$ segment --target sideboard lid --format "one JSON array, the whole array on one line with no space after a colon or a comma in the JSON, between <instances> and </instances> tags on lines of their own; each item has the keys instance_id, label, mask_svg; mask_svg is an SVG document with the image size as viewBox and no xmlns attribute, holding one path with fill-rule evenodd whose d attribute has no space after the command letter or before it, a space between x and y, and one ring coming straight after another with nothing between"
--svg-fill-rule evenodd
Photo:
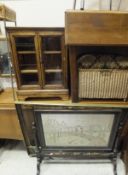
<instances>
[{"instance_id":1,"label":"sideboard lid","mask_svg":"<svg viewBox=\"0 0 128 175\"><path fill-rule=\"evenodd\" d=\"M67 45L117 45L127 45L128 43L128 12L114 11L95 11L75 10L69 10L65 12L65 41Z\"/></svg>"}]
</instances>

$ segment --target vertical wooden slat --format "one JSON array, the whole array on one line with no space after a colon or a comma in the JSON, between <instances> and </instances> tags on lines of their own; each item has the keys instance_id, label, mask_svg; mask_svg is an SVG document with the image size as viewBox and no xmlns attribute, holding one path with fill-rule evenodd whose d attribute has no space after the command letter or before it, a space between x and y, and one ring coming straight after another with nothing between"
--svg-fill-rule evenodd
<instances>
[{"instance_id":1,"label":"vertical wooden slat","mask_svg":"<svg viewBox=\"0 0 128 175\"><path fill-rule=\"evenodd\" d=\"M71 92L72 100L73 102L77 102L78 100L78 78L77 67L76 48L74 47L70 47L69 50L70 65L70 69L71 79Z\"/></svg>"}]
</instances>

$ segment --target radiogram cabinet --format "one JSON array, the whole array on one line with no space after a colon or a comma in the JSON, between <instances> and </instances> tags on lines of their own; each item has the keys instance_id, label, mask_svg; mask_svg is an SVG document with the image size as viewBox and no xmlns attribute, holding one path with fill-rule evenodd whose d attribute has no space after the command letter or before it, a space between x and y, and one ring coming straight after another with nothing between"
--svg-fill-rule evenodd
<instances>
[{"instance_id":1,"label":"radiogram cabinet","mask_svg":"<svg viewBox=\"0 0 128 175\"><path fill-rule=\"evenodd\" d=\"M74 10L68 10L65 14L65 42L69 49L69 57L71 77L71 94L73 102L77 102L80 100L94 99L115 100L122 100L126 101L128 97L128 42L128 12L112 11L96 11Z\"/></svg>"},{"instance_id":2,"label":"radiogram cabinet","mask_svg":"<svg viewBox=\"0 0 128 175\"><path fill-rule=\"evenodd\" d=\"M56 97L67 98L68 94L67 83L67 65L66 48L64 44L64 28L22 28L16 27L18 28L7 28L8 36L11 48L12 58L14 68L17 82L17 95L18 99L25 99L31 97Z\"/></svg>"}]
</instances>

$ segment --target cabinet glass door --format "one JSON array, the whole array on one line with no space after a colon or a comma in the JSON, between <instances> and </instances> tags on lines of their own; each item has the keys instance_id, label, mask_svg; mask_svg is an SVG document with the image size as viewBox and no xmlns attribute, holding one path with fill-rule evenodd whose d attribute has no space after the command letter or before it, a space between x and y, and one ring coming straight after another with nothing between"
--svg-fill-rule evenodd
<instances>
[{"instance_id":1,"label":"cabinet glass door","mask_svg":"<svg viewBox=\"0 0 128 175\"><path fill-rule=\"evenodd\" d=\"M58 35L45 35L40 36L41 57L42 67L43 71L44 87L48 88L48 87L52 88L57 87L63 88L63 83L64 85L63 78L63 66L64 50L63 37L62 33Z\"/></svg>"},{"instance_id":2,"label":"cabinet glass door","mask_svg":"<svg viewBox=\"0 0 128 175\"><path fill-rule=\"evenodd\" d=\"M40 80L39 69L40 71L39 64L39 60L36 43L37 43L37 41L36 36L32 35L25 35L23 36L14 36L13 38L13 42L15 42L15 48L16 58L18 59L14 60L17 62L17 69L19 73L19 86L23 88L39 88L41 83L40 84Z\"/></svg>"}]
</instances>

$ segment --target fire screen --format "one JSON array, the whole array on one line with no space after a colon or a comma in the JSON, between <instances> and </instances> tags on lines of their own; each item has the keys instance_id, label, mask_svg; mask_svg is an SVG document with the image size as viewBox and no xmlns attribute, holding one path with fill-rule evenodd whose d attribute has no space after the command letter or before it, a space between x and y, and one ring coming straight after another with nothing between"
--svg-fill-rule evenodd
<instances>
[{"instance_id":1,"label":"fire screen","mask_svg":"<svg viewBox=\"0 0 128 175\"><path fill-rule=\"evenodd\" d=\"M25 105L16 104L18 115L24 136L27 149L32 149L36 153L32 154L37 157L37 175L41 174L40 173L40 166L41 162L46 160L55 161L59 162L67 160L72 161L85 160L88 162L95 160L108 160L112 161L113 165L114 175L117 175L117 170L116 163L118 152L120 151L121 141L121 134L125 121L127 117L127 110L120 108L121 109L107 108L100 108L76 106L49 106L38 105L28 106L26 109ZM30 115L32 118L29 126L27 124L27 116L30 121ZM27 113L25 116L24 110L31 110L31 113ZM33 144L29 145L29 139ZM31 125L30 132L29 132L28 128Z\"/></svg>"},{"instance_id":2,"label":"fire screen","mask_svg":"<svg viewBox=\"0 0 128 175\"><path fill-rule=\"evenodd\" d=\"M80 149L80 148L85 149L96 149L111 150L115 140L117 129L119 124L120 116L120 112L118 111L85 111L72 111L68 110L70 111L35 111L36 116L39 115L36 118L38 127L39 127L38 137L41 142L41 146L47 148L60 148L58 147L65 149L71 148Z\"/></svg>"}]
</instances>

